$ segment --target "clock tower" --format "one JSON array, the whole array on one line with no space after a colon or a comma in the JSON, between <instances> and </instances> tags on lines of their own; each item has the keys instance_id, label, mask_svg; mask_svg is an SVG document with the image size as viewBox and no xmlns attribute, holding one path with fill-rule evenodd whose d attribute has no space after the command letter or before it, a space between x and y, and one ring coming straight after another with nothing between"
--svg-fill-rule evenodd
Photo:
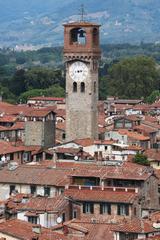
<instances>
[{"instance_id":1,"label":"clock tower","mask_svg":"<svg viewBox=\"0 0 160 240\"><path fill-rule=\"evenodd\" d=\"M68 141L76 139L86 138L97 139L98 137L98 111L97 107L98 103L98 71L99 61L101 54L99 43L99 29L100 25L88 22L80 21L82 22L76 22L64 24L64 58L66 70L66 140Z\"/></svg>"}]
</instances>

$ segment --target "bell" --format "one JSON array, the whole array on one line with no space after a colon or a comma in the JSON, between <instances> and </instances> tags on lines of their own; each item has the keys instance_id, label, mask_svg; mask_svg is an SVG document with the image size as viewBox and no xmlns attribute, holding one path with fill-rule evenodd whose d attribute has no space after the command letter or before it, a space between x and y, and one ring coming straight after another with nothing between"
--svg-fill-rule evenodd
<instances>
[{"instance_id":1,"label":"bell","mask_svg":"<svg viewBox=\"0 0 160 240\"><path fill-rule=\"evenodd\" d=\"M79 37L83 38L84 36L84 31L82 30L80 30L80 33Z\"/></svg>"}]
</instances>

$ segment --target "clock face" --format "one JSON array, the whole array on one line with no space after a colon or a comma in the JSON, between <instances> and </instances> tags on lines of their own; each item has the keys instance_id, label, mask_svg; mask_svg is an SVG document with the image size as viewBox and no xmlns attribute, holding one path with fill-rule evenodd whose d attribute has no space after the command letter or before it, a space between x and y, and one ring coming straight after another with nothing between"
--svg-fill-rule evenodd
<instances>
[{"instance_id":1,"label":"clock face","mask_svg":"<svg viewBox=\"0 0 160 240\"><path fill-rule=\"evenodd\" d=\"M69 74L72 79L72 80L77 81L84 81L86 78L88 74L88 68L86 64L80 61L77 61L73 63L72 64L69 68Z\"/></svg>"}]
</instances>

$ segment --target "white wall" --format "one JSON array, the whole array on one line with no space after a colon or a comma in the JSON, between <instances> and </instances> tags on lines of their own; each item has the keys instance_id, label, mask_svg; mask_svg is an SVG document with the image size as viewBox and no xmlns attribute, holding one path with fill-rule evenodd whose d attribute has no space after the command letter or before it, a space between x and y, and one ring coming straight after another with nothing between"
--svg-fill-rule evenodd
<instances>
[{"instance_id":1,"label":"white wall","mask_svg":"<svg viewBox=\"0 0 160 240\"><path fill-rule=\"evenodd\" d=\"M4 184L0 183L0 196L1 200L5 200L9 198L10 190L10 185L15 185L15 189L19 192L18 193L30 194L31 193L30 190L30 185L26 185L14 184L15 183L9 184ZM45 196L44 195L44 186L37 186L37 190L36 194L39 195ZM54 188L56 187L51 187L50 192L50 197L54 197L58 192L58 189Z\"/></svg>"}]
</instances>

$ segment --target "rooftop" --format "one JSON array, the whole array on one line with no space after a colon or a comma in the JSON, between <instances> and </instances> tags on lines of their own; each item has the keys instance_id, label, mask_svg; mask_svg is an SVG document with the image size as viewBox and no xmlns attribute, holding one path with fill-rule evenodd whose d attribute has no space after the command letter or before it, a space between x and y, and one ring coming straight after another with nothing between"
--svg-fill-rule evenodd
<instances>
[{"instance_id":1,"label":"rooftop","mask_svg":"<svg viewBox=\"0 0 160 240\"><path fill-rule=\"evenodd\" d=\"M34 233L32 228L33 226L32 224L28 222L15 219L13 219L2 223L0 223L0 232L8 236L10 236L17 239L24 240L32 240L34 237L34 240L37 236L39 240L60 240L67 239L63 234L52 232L51 231L44 228L41 228L41 232L40 234Z\"/></svg>"},{"instance_id":2,"label":"rooftop","mask_svg":"<svg viewBox=\"0 0 160 240\"><path fill-rule=\"evenodd\" d=\"M16 168L16 169L11 171L6 167L1 170L0 171L0 182L2 183L6 183L31 184L40 185L45 186L43 185L52 186L64 186L69 183L69 179L67 177L72 170L70 169L60 169L38 165L21 165Z\"/></svg>"},{"instance_id":3,"label":"rooftop","mask_svg":"<svg viewBox=\"0 0 160 240\"><path fill-rule=\"evenodd\" d=\"M137 194L135 189L120 188L104 187L105 188L97 187L86 187L70 186L69 188L65 190L64 195L68 197L70 197L77 201L85 201L102 202L121 203L133 203L133 201L137 198Z\"/></svg>"}]
</instances>

